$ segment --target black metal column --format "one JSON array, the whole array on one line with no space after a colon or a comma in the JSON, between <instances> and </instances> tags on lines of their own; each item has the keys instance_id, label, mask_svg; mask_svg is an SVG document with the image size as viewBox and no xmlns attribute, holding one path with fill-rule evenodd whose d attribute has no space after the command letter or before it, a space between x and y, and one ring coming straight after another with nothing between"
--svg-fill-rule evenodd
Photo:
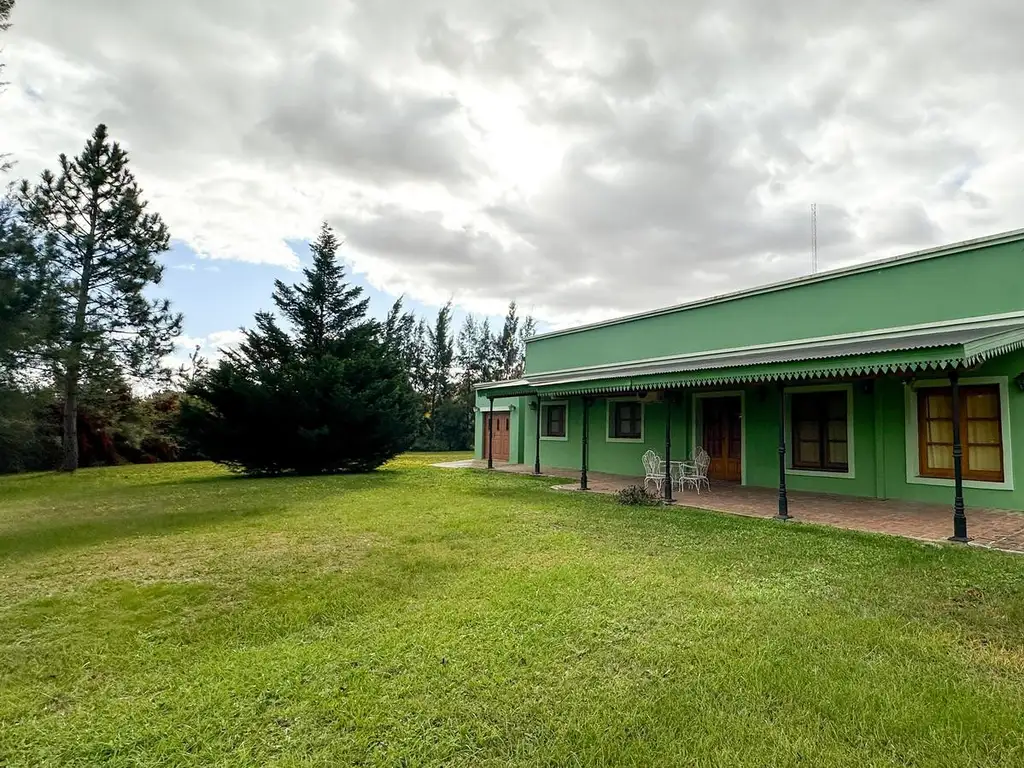
<instances>
[{"instance_id":1,"label":"black metal column","mask_svg":"<svg viewBox=\"0 0 1024 768\"><path fill-rule=\"evenodd\" d=\"M487 453L488 469L493 469L493 425L494 403L494 399L492 396L489 400L490 405L488 417L488 451Z\"/></svg>"},{"instance_id":2,"label":"black metal column","mask_svg":"<svg viewBox=\"0 0 1024 768\"><path fill-rule=\"evenodd\" d=\"M664 488L663 490L665 502L673 502L672 489L671 466L671 394L665 391L666 418L665 437L665 465Z\"/></svg>"},{"instance_id":3,"label":"black metal column","mask_svg":"<svg viewBox=\"0 0 1024 768\"><path fill-rule=\"evenodd\" d=\"M541 472L540 452L541 444L541 430L542 422L540 398L538 394L535 401L536 407L536 428L534 474L539 476Z\"/></svg>"},{"instance_id":4,"label":"black metal column","mask_svg":"<svg viewBox=\"0 0 1024 768\"><path fill-rule=\"evenodd\" d=\"M959 373L954 370L948 374L951 387L952 407L953 445L952 449L954 474L954 512L953 516L954 534L949 540L964 543L969 541L963 496L962 465L962 450L960 421Z\"/></svg>"},{"instance_id":5,"label":"black metal column","mask_svg":"<svg viewBox=\"0 0 1024 768\"><path fill-rule=\"evenodd\" d=\"M779 439L778 449L779 463L779 479L778 512L776 519L785 521L791 519L788 510L788 500L786 484L786 439L785 414L786 416L784 387L780 382L779 389L779 411L778 415L779 425L778 435Z\"/></svg>"},{"instance_id":6,"label":"black metal column","mask_svg":"<svg viewBox=\"0 0 1024 768\"><path fill-rule=\"evenodd\" d=\"M583 397L583 418L582 441L581 470L580 489L584 491L588 490L588 480L587 475L589 431L589 411L590 399L587 397Z\"/></svg>"}]
</instances>

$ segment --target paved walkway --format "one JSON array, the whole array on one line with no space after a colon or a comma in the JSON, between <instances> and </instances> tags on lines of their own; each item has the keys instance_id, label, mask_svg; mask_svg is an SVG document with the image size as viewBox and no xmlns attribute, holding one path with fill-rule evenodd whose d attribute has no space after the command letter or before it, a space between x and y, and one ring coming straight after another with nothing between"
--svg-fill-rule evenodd
<instances>
[{"instance_id":1,"label":"paved walkway","mask_svg":"<svg viewBox=\"0 0 1024 768\"><path fill-rule=\"evenodd\" d=\"M896 535L925 541L944 542L952 533L952 506L790 491L788 495L790 514L794 520L856 530ZM777 489L745 487L732 483L713 483L711 491L699 495L692 490L675 494L680 505L754 517L771 518L777 513ZM969 507L967 511L969 532L973 545L1015 552L1024 552L1024 512ZM626 486L643 482L641 478L588 472L588 490L600 493L614 493ZM552 486L559 490L579 490L578 471L542 467L542 475L573 481ZM440 467L486 469L486 461L466 460L435 465ZM494 470L519 474L533 474L532 466L512 464L496 464Z\"/></svg>"}]
</instances>

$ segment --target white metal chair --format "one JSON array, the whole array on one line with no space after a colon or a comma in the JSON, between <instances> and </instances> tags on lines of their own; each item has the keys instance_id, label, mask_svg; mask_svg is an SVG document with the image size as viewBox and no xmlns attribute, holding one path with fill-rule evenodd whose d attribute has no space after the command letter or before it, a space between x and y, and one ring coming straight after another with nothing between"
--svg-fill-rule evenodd
<instances>
[{"instance_id":1,"label":"white metal chair","mask_svg":"<svg viewBox=\"0 0 1024 768\"><path fill-rule=\"evenodd\" d=\"M709 454L699 445L695 450L693 460L689 462L682 462L681 467L680 483L684 487L693 486L700 495L702 486L710 492L710 486L707 474L711 460Z\"/></svg>"},{"instance_id":2,"label":"white metal chair","mask_svg":"<svg viewBox=\"0 0 1024 768\"><path fill-rule=\"evenodd\" d=\"M642 461L645 472L644 487L648 488L648 483L653 481L658 492L661 493L664 480L665 472L664 461L652 450L647 450L642 457Z\"/></svg>"}]
</instances>

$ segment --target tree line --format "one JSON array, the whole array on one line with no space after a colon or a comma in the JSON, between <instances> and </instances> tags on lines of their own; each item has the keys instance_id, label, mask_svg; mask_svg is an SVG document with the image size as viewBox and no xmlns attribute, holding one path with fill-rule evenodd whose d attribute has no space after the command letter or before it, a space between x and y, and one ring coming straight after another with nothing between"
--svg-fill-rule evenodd
<instances>
[{"instance_id":1,"label":"tree line","mask_svg":"<svg viewBox=\"0 0 1024 768\"><path fill-rule=\"evenodd\" d=\"M241 344L213 366L195 350L188 364L173 372L164 365L184 322L166 299L148 298L164 273L158 258L169 246L169 232L158 214L149 211L123 149L100 124L77 157L59 156L57 172L44 171L37 182L20 181L0 204L0 471L59 468L68 471L88 465L208 458L261 472L362 470L376 466L401 450L459 450L472 448L475 382L521 375L526 341L536 325L511 303L500 331L469 314L456 333L450 301L429 321L406 310L400 297L382 322L370 317L362 289L347 282L336 236L326 224L311 248L312 264L294 286L276 280L271 298L276 311L257 313Z\"/></svg>"},{"instance_id":2,"label":"tree line","mask_svg":"<svg viewBox=\"0 0 1024 768\"><path fill-rule=\"evenodd\" d=\"M169 248L170 234L159 214L150 211L129 165L128 153L99 124L78 156L59 155L57 169L10 185L0 204L0 472L76 468L93 465L209 458L249 473L364 471L405 450L458 450L472 447L474 382L521 375L525 340L534 330L532 318L521 318L513 301L500 331L469 315L456 334L450 301L428 322L396 301L383 322L370 317L362 289L347 282L336 236L326 224L311 247L312 262L295 285L275 281L271 296L274 312L258 312L240 344L213 365L195 350L187 363L172 371L164 364L181 333L183 319L166 299L152 299L164 272L158 257ZM6 28L12 0L0 0L0 28Z\"/></svg>"}]
</instances>

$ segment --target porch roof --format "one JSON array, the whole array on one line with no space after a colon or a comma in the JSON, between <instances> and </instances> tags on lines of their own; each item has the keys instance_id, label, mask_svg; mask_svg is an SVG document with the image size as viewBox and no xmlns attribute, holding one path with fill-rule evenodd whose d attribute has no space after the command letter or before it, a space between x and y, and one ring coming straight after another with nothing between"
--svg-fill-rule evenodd
<instances>
[{"instance_id":1,"label":"porch roof","mask_svg":"<svg viewBox=\"0 0 1024 768\"><path fill-rule=\"evenodd\" d=\"M665 389L820 378L864 376L954 368L968 368L1024 346L1024 319L1003 319L968 318L937 325L881 329L849 335L805 339L743 348L721 349L684 355L532 374L515 381L485 383L476 386L479 393L489 397L499 397L538 394L544 396L605 393L646 389Z\"/></svg>"}]
</instances>

